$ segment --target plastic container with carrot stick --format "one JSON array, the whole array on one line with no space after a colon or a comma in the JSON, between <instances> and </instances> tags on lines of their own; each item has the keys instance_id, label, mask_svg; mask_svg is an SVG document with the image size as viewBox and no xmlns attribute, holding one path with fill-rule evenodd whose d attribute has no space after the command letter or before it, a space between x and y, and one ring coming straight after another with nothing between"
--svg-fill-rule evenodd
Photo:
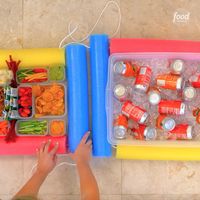
<instances>
[{"instance_id":1,"label":"plastic container with carrot stick","mask_svg":"<svg viewBox=\"0 0 200 200\"><path fill-rule=\"evenodd\" d=\"M9 130L9 121L5 120L0 120L0 136L6 136Z\"/></svg>"},{"instance_id":2,"label":"plastic container with carrot stick","mask_svg":"<svg viewBox=\"0 0 200 200\"><path fill-rule=\"evenodd\" d=\"M18 83L37 83L44 82L48 81L48 70L45 68L32 68L34 69L28 68L30 69L26 68L28 69L19 69L17 72L17 79Z\"/></svg>"}]
</instances>

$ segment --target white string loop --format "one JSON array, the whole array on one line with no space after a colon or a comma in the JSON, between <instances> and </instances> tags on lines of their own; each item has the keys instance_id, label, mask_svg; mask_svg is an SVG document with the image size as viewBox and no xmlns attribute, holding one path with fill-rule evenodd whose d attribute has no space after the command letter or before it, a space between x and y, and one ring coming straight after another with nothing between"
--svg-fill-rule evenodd
<instances>
[{"instance_id":1,"label":"white string loop","mask_svg":"<svg viewBox=\"0 0 200 200\"><path fill-rule=\"evenodd\" d=\"M121 11L119 5L116 1L110 0L112 1L108 1L103 9L100 14L92 28L85 37L84 37L80 40L77 39L73 37L73 35L77 30L79 26L80 25L76 25L75 28L74 27L72 31L71 28L72 20L68 25L68 33L61 41L59 45L59 49L60 48L67 46L68 44L64 44L63 46L63 44L67 38L71 38L71 39L73 42L74 43L82 44L82 42L83 42L88 39L90 35L94 30L98 24L101 18L105 11L108 7L108 6L112 4L116 6L118 10L119 16L118 25L116 31L110 36L113 37L118 33L118 32L120 28L121 22ZM89 48L88 46L83 44L84 46L88 47ZM70 44L72 43L68 43Z\"/></svg>"},{"instance_id":2,"label":"white string loop","mask_svg":"<svg viewBox=\"0 0 200 200\"><path fill-rule=\"evenodd\" d=\"M72 166L76 166L76 164L74 163L68 162L64 161L66 162L62 162L57 165L56 166L53 170L48 176L52 174L55 170L61 166L65 165ZM36 169L37 165L37 164L38 163L34 164L29 173L29 177L32 176L32 175Z\"/></svg>"}]
</instances>

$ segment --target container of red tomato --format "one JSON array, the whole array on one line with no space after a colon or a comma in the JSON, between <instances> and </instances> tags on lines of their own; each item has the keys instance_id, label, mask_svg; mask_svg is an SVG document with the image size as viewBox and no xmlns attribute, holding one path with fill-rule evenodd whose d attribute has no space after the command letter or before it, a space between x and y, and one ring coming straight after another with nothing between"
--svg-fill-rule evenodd
<instances>
[{"instance_id":1,"label":"container of red tomato","mask_svg":"<svg viewBox=\"0 0 200 200\"><path fill-rule=\"evenodd\" d=\"M18 89L18 110L19 118L29 118L33 117L33 104L32 87L30 86L25 85L27 86L20 86Z\"/></svg>"}]
</instances>

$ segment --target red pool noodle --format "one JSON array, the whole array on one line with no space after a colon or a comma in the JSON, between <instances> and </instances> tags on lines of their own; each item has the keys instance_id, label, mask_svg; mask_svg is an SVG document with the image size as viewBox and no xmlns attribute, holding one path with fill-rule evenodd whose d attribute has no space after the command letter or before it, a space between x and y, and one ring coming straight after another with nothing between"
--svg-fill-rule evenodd
<instances>
[{"instance_id":1,"label":"red pool noodle","mask_svg":"<svg viewBox=\"0 0 200 200\"><path fill-rule=\"evenodd\" d=\"M152 39L132 38L134 39L128 38L112 38L114 39L110 39L110 53L118 53L137 52L191 52L195 53L200 52L200 41L174 40L168 40Z\"/></svg>"},{"instance_id":2,"label":"red pool noodle","mask_svg":"<svg viewBox=\"0 0 200 200\"><path fill-rule=\"evenodd\" d=\"M22 137L17 137L16 142L14 143L9 143L5 142L5 137L0 137L0 155L35 155L36 151L36 147L37 149L43 141L46 141L51 138L52 144L54 144L59 141L59 145L58 154L64 154L67 152L66 147L66 140L67 140L65 136L56 138L48 136L42 137L30 137L24 136Z\"/></svg>"}]
</instances>

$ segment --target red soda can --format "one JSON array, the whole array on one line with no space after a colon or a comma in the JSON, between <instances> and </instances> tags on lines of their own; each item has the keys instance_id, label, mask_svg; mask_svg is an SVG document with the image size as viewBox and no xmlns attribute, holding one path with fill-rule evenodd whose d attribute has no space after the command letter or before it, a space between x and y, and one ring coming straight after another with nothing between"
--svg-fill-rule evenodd
<instances>
[{"instance_id":1,"label":"red soda can","mask_svg":"<svg viewBox=\"0 0 200 200\"><path fill-rule=\"evenodd\" d=\"M131 63L133 62L125 61L120 61L122 62L117 62L114 66L114 72L122 75L126 77L136 77L139 67L135 64Z\"/></svg>"},{"instance_id":2,"label":"red soda can","mask_svg":"<svg viewBox=\"0 0 200 200\"><path fill-rule=\"evenodd\" d=\"M152 127L150 127L143 125L140 124L137 129L133 129L132 131L133 131L134 138L140 140L152 140L156 138L157 134L156 129Z\"/></svg>"},{"instance_id":3,"label":"red soda can","mask_svg":"<svg viewBox=\"0 0 200 200\"><path fill-rule=\"evenodd\" d=\"M198 74L200 73L196 74L190 77L189 80L189 81L194 88L200 88L200 74Z\"/></svg>"},{"instance_id":4,"label":"red soda can","mask_svg":"<svg viewBox=\"0 0 200 200\"><path fill-rule=\"evenodd\" d=\"M178 124L180 125L176 125L176 127L171 131L167 133L167 135L168 139L172 139L183 140L192 139L193 135L193 127L191 125L185 124Z\"/></svg>"},{"instance_id":5,"label":"red soda can","mask_svg":"<svg viewBox=\"0 0 200 200\"><path fill-rule=\"evenodd\" d=\"M149 88L152 74L152 70L151 67L147 66L141 66L139 72L138 76L136 77L135 86L136 89L142 92L147 92L148 88Z\"/></svg>"},{"instance_id":6,"label":"red soda can","mask_svg":"<svg viewBox=\"0 0 200 200\"><path fill-rule=\"evenodd\" d=\"M124 139L127 131L128 125L128 121L126 117L123 115L121 114L117 116L114 121L114 137L117 139Z\"/></svg>"},{"instance_id":7,"label":"red soda can","mask_svg":"<svg viewBox=\"0 0 200 200\"><path fill-rule=\"evenodd\" d=\"M132 102L128 101L126 101L122 106L122 108L121 109L123 114L129 118L139 123L140 124L144 124L147 119L149 115L146 111L146 110L143 109L138 106L134 105Z\"/></svg>"},{"instance_id":8,"label":"red soda can","mask_svg":"<svg viewBox=\"0 0 200 200\"><path fill-rule=\"evenodd\" d=\"M158 111L160 114L164 114L179 115L183 115L185 112L186 105L181 101L177 100L161 100L159 104L158 105Z\"/></svg>"},{"instance_id":9,"label":"red soda can","mask_svg":"<svg viewBox=\"0 0 200 200\"><path fill-rule=\"evenodd\" d=\"M156 78L156 83L158 87L171 90L178 90L182 89L183 85L183 79L182 77L178 75L168 74L161 74L163 75L158 75Z\"/></svg>"}]
</instances>

